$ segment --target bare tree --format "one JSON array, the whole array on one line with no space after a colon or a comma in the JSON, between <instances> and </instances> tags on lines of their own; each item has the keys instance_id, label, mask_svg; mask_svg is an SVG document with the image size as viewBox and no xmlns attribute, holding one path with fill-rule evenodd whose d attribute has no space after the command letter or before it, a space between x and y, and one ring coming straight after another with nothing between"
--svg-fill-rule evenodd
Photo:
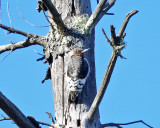
<instances>
[{"instance_id":1,"label":"bare tree","mask_svg":"<svg viewBox=\"0 0 160 128\"><path fill-rule=\"evenodd\" d=\"M128 23L131 17L139 11L135 10L127 14L117 35L116 35L114 26L112 24L110 29L111 33L111 40L106 36L104 29L103 32L107 41L113 49L112 55L111 57L98 92L96 91L95 70L94 45L94 28L104 15L113 15L106 12L115 4L116 0L103 0L97 1L98 5L93 13L91 13L91 9L90 0L63 0L59 1L53 0L38 0L38 12L42 11L45 15L50 27L48 34L45 36L36 35L31 33L24 32L11 27L0 24L1 28L10 32L11 33L19 34L28 38L24 40L16 43L0 46L0 53L8 51L12 52L18 49L25 48L32 45L39 45L43 47L44 55L46 55L38 60L46 59L49 65L46 77L42 82L48 79L52 80L53 95L55 112L55 122L50 113L49 115L52 120L52 124L48 124L41 122L39 122L34 119L30 117L27 118L14 104L1 93L0 94L0 107L10 118L4 118L1 120L5 120L12 119L16 123L18 127L23 128L32 128L39 127L35 123L51 126L49 127L64 128L74 128L78 127L85 128L101 128L105 127L114 126L119 128L123 125L127 125L140 122L150 127L142 121L133 122L124 124L108 123L110 124L101 124L99 118L100 117L98 109L106 89L108 85L118 57L125 58L121 55L121 51L125 46L123 40L125 36L125 30ZM66 79L67 75L67 69L68 63L71 59L69 53L75 50L77 48L84 49L89 48L90 50L85 53L85 57L88 61L90 66L90 73L85 85L81 93L79 94L77 103L69 103L69 91L68 84ZM48 10L49 17L44 12Z\"/></svg>"}]
</instances>

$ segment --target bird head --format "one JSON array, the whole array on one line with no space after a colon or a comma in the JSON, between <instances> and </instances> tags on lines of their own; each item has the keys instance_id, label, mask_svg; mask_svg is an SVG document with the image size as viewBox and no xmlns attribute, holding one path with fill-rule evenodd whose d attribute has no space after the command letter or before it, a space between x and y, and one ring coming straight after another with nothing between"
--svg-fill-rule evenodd
<instances>
[{"instance_id":1,"label":"bird head","mask_svg":"<svg viewBox=\"0 0 160 128\"><path fill-rule=\"evenodd\" d=\"M90 48L86 49L77 48L73 49L70 53L71 57L75 55L78 56L84 57L84 53L88 51L89 49Z\"/></svg>"}]
</instances>

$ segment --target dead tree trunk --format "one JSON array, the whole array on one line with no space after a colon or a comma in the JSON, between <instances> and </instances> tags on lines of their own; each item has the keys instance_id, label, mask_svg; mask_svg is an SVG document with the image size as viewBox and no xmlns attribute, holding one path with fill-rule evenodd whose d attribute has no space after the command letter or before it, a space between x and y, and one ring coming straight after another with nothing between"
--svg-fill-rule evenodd
<instances>
[{"instance_id":1,"label":"dead tree trunk","mask_svg":"<svg viewBox=\"0 0 160 128\"><path fill-rule=\"evenodd\" d=\"M17 43L0 46L0 53L10 50L10 54L14 50L27 47L33 45L39 45L43 46L45 58L49 64L49 69L46 77L43 82L51 77L52 81L53 94L55 113L55 123L50 127L63 128L101 128L107 126L107 124L101 126L99 112L98 108L106 89L108 85L115 65L119 55L122 59L121 51L125 45L123 39L125 36L124 31L130 18L139 11L135 10L129 13L128 13L118 34L115 33L115 28L111 25L111 42L105 34L105 36L110 45L113 47L113 52L104 76L102 83L98 92L96 88L95 69L94 46L94 29L96 25L99 21L107 12L114 4L116 0L100 0L94 12L91 14L91 9L90 0L38 0L38 10L40 13L41 9L44 13L48 9L49 16L45 15L49 23L50 27L49 33L44 37L37 35L29 33L23 32L19 30L0 24L0 27L7 30L11 33L16 33L28 37L28 39ZM81 93L79 94L77 103L69 103L69 85L66 80L68 63L71 58L72 57L68 54L72 51L77 48L83 49L90 48L85 54L85 58L87 59L90 66L90 73L84 86ZM6 98L0 93L1 102L4 102L4 104L0 104L0 108L21 128L27 124L26 128L27 127L34 127L33 123L24 116L20 111L21 110L16 111L17 109L15 105ZM118 124L109 124L116 127ZM18 115L23 115L23 119L20 119L22 117ZM7 106L13 106L10 108Z\"/></svg>"},{"instance_id":2,"label":"dead tree trunk","mask_svg":"<svg viewBox=\"0 0 160 128\"><path fill-rule=\"evenodd\" d=\"M50 33L48 37L50 41L48 43L52 45L50 46L49 47L50 59L52 60L50 63L52 82L54 101L55 114L56 122L59 124L64 125L67 127L79 127L86 128L84 127L100 128L99 116L99 112L97 111L93 122L91 123L86 122L87 116L86 114L90 107L93 101L97 91L96 89L95 70L94 46L94 30L88 35L80 35L81 33L79 32L85 24L91 14L91 9L90 0L73 0L67 1L69 0L60 1L52 0L52 2L57 9L62 18L63 22L64 21L67 28L72 29L72 31L63 35L61 35L51 28L50 29ZM79 97L78 104L71 104L69 107L68 98L68 90L66 80L66 69L69 58L68 57L68 52L76 47L85 48L90 48L90 49L85 55L90 65L90 67L91 71L86 83L80 96ZM56 35L58 37L55 39ZM54 49L55 50L50 50L50 49ZM52 22L52 20L49 21Z\"/></svg>"}]
</instances>

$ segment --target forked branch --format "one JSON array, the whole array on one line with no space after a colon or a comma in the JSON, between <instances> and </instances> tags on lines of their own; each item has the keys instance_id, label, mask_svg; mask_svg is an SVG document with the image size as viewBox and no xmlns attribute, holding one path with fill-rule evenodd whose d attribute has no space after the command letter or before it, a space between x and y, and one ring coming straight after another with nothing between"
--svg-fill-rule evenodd
<instances>
[{"instance_id":1,"label":"forked branch","mask_svg":"<svg viewBox=\"0 0 160 128\"><path fill-rule=\"evenodd\" d=\"M121 126L134 124L139 123L141 123L150 128L154 128L153 127L149 125L142 120L137 120L139 121L135 121L127 123L111 123L103 124L102 127L112 127L123 128Z\"/></svg>"},{"instance_id":2,"label":"forked branch","mask_svg":"<svg viewBox=\"0 0 160 128\"><path fill-rule=\"evenodd\" d=\"M0 108L13 120L18 127L23 128L35 128L34 126L19 109L8 99L0 92Z\"/></svg>"},{"instance_id":3,"label":"forked branch","mask_svg":"<svg viewBox=\"0 0 160 128\"><path fill-rule=\"evenodd\" d=\"M87 114L89 120L92 121L93 118L99 106L104 95L107 88L113 71L118 57L119 55L122 59L124 57L121 54L121 50L125 47L125 43L123 42L123 38L121 37L125 37L123 35L117 36L116 37L115 29L112 24L110 29L111 33L111 41L109 40L104 31L103 29L103 32L106 38L107 42L109 42L109 43L112 47L113 48L112 55L110 59L109 63L105 72L104 77L101 84L96 96ZM122 32L124 33L124 31L128 22L126 22L126 18L129 20L128 16L130 17L135 14L137 13L132 13L132 15L128 15L130 14L129 12L126 17L123 23L127 24L124 26L123 24L121 28L124 28ZM136 12L134 11L133 11L131 12Z\"/></svg>"},{"instance_id":4,"label":"forked branch","mask_svg":"<svg viewBox=\"0 0 160 128\"><path fill-rule=\"evenodd\" d=\"M8 120L12 120L9 118L5 117L2 115L3 118L0 119L0 121Z\"/></svg>"},{"instance_id":5,"label":"forked branch","mask_svg":"<svg viewBox=\"0 0 160 128\"><path fill-rule=\"evenodd\" d=\"M91 16L90 17L84 28L85 33L87 34L92 31L92 30L100 20L106 13L114 4L116 1L117 0L109 0L109 2L106 1L108 0L100 0L95 10Z\"/></svg>"}]
</instances>

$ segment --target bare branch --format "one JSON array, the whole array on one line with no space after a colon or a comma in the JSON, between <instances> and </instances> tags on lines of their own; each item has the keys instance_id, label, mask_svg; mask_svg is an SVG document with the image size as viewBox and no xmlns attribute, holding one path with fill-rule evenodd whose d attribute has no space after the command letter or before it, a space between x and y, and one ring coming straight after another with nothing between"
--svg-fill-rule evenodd
<instances>
[{"instance_id":1,"label":"bare branch","mask_svg":"<svg viewBox=\"0 0 160 128\"><path fill-rule=\"evenodd\" d=\"M36 35L29 33L24 32L13 28L11 27L6 26L2 24L0 24L0 27L10 32L11 33L19 34L27 37L35 37Z\"/></svg>"},{"instance_id":2,"label":"bare branch","mask_svg":"<svg viewBox=\"0 0 160 128\"><path fill-rule=\"evenodd\" d=\"M54 28L52 24L49 20L45 12L44 7L40 4L41 7L44 15L46 19L50 25L53 30L54 30Z\"/></svg>"},{"instance_id":3,"label":"bare branch","mask_svg":"<svg viewBox=\"0 0 160 128\"><path fill-rule=\"evenodd\" d=\"M9 118L7 118L2 115L3 118L0 119L0 121L8 120L12 120Z\"/></svg>"},{"instance_id":4,"label":"bare branch","mask_svg":"<svg viewBox=\"0 0 160 128\"><path fill-rule=\"evenodd\" d=\"M107 15L114 15L114 13L104 13Z\"/></svg>"},{"instance_id":5,"label":"bare branch","mask_svg":"<svg viewBox=\"0 0 160 128\"><path fill-rule=\"evenodd\" d=\"M48 26L38 26L31 23L24 17L20 11L18 4L18 0L17 1L17 9L19 14L26 23L34 27L40 27L38 28L46 27L50 27Z\"/></svg>"},{"instance_id":6,"label":"bare branch","mask_svg":"<svg viewBox=\"0 0 160 128\"><path fill-rule=\"evenodd\" d=\"M9 12L9 5L8 0L7 1L7 11L9 19L11 26L12 27L13 27L12 23Z\"/></svg>"},{"instance_id":7,"label":"bare branch","mask_svg":"<svg viewBox=\"0 0 160 128\"><path fill-rule=\"evenodd\" d=\"M54 124L54 120L52 114L48 112L45 112L48 114L49 118L51 118L52 123Z\"/></svg>"},{"instance_id":8,"label":"bare branch","mask_svg":"<svg viewBox=\"0 0 160 128\"><path fill-rule=\"evenodd\" d=\"M138 10L133 10L133 11L128 13L125 18L123 22L121 27L117 36L121 38L122 37L128 23L131 17L137 13L138 13Z\"/></svg>"},{"instance_id":9,"label":"bare branch","mask_svg":"<svg viewBox=\"0 0 160 128\"><path fill-rule=\"evenodd\" d=\"M143 121L142 120L138 120L140 121L136 121L127 123L112 123L102 124L102 127L113 127L113 126L118 128L122 126L120 125L129 125L137 123L141 123L150 128L154 128Z\"/></svg>"},{"instance_id":10,"label":"bare branch","mask_svg":"<svg viewBox=\"0 0 160 128\"><path fill-rule=\"evenodd\" d=\"M36 37L38 38L33 38L27 39L23 41L21 41L17 43L4 45L0 46L0 54L4 52L12 50L12 51L23 48L33 45L37 45L35 44L40 45L41 45L45 47L45 41L41 40L41 37Z\"/></svg>"},{"instance_id":11,"label":"bare branch","mask_svg":"<svg viewBox=\"0 0 160 128\"><path fill-rule=\"evenodd\" d=\"M55 7L51 1L52 0L42 0L42 1L45 5L49 11L51 15L51 16L56 24L59 31L63 34L65 33L66 29L66 27L64 23L61 18L61 15L60 15Z\"/></svg>"},{"instance_id":12,"label":"bare branch","mask_svg":"<svg viewBox=\"0 0 160 128\"><path fill-rule=\"evenodd\" d=\"M12 50L0 61L0 64L6 57L7 59L7 56L11 54Z\"/></svg>"},{"instance_id":13,"label":"bare branch","mask_svg":"<svg viewBox=\"0 0 160 128\"><path fill-rule=\"evenodd\" d=\"M15 105L0 92L0 108L13 120L18 127L23 128L35 128L33 125L25 116Z\"/></svg>"},{"instance_id":14,"label":"bare branch","mask_svg":"<svg viewBox=\"0 0 160 128\"><path fill-rule=\"evenodd\" d=\"M112 43L107 36L103 28L102 27L102 31L108 43L112 46Z\"/></svg>"},{"instance_id":15,"label":"bare branch","mask_svg":"<svg viewBox=\"0 0 160 128\"><path fill-rule=\"evenodd\" d=\"M95 10L91 16L90 17L84 28L86 34L87 34L92 31L92 30L100 20L106 13L114 4L116 1L117 0L109 0L109 2L106 1L108 0L100 0L100 1L97 6Z\"/></svg>"},{"instance_id":16,"label":"bare branch","mask_svg":"<svg viewBox=\"0 0 160 128\"><path fill-rule=\"evenodd\" d=\"M39 55L44 57L44 54L42 54L38 52L34 49L33 50L34 52Z\"/></svg>"},{"instance_id":17,"label":"bare branch","mask_svg":"<svg viewBox=\"0 0 160 128\"><path fill-rule=\"evenodd\" d=\"M7 38L10 42L12 44L13 44L12 40L9 38L7 33L4 29L5 34Z\"/></svg>"},{"instance_id":18,"label":"bare branch","mask_svg":"<svg viewBox=\"0 0 160 128\"><path fill-rule=\"evenodd\" d=\"M107 88L112 74L118 57L119 55L121 58L125 58L121 55L121 50L125 47L125 43L122 40L122 36L116 36L115 29L113 25L112 24L110 29L111 33L111 39L112 39L110 42L103 29L103 32L106 37L106 39L113 48L112 55L110 59L109 63L106 70L101 84L96 96L95 97L95 98L87 114L89 120L92 121L93 117L97 110L104 95ZM122 35L124 32L123 30L123 32Z\"/></svg>"}]
</instances>

